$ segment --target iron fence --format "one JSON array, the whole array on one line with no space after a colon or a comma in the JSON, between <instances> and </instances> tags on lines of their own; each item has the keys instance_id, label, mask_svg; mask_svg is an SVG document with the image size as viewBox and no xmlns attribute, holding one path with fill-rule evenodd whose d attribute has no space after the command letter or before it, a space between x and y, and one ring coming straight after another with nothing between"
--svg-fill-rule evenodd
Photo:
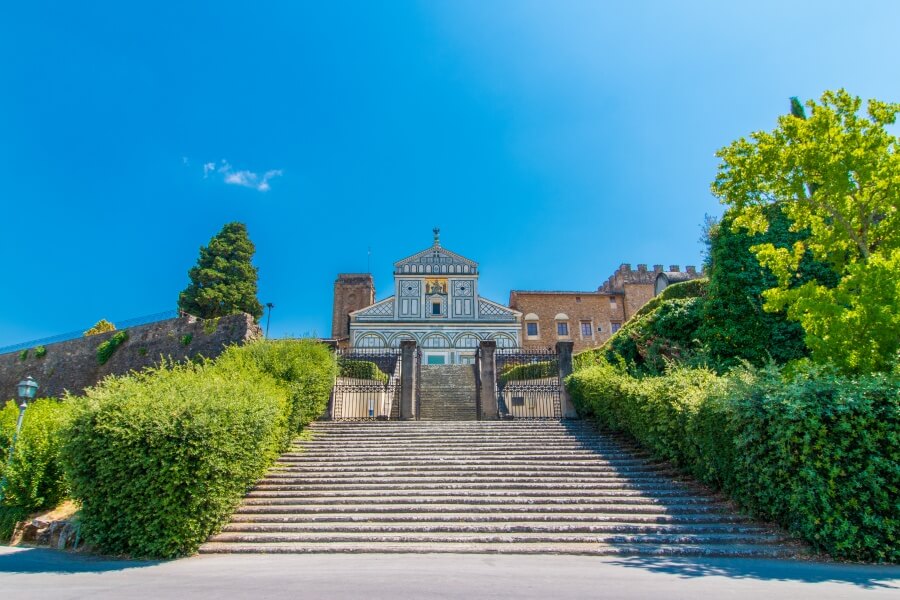
<instances>
[{"instance_id":1,"label":"iron fence","mask_svg":"<svg viewBox=\"0 0 900 600\"><path fill-rule=\"evenodd\" d=\"M496 365L498 406L501 417L540 419L544 418L561 419L561 408L559 366L559 357L557 352L551 349L497 348L495 355Z\"/></svg>"},{"instance_id":2,"label":"iron fence","mask_svg":"<svg viewBox=\"0 0 900 600\"><path fill-rule=\"evenodd\" d=\"M401 362L399 349L350 349L337 352L339 360L349 360L372 363L385 378L366 378L338 375L332 392L333 420L369 420L397 418L399 407L399 396L401 385Z\"/></svg>"}]
</instances>

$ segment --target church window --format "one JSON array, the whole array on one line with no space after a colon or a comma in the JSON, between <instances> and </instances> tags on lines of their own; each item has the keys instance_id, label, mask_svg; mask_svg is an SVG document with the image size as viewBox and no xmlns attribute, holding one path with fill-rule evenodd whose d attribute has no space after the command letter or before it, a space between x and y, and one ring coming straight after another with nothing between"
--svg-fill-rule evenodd
<instances>
[{"instance_id":1,"label":"church window","mask_svg":"<svg viewBox=\"0 0 900 600\"><path fill-rule=\"evenodd\" d=\"M618 323L611 323L611 333L615 333L620 330L622 324Z\"/></svg>"},{"instance_id":2,"label":"church window","mask_svg":"<svg viewBox=\"0 0 900 600\"><path fill-rule=\"evenodd\" d=\"M434 301L436 302L432 302L432 314L435 315L440 315L441 313L441 303L438 301Z\"/></svg>"},{"instance_id":3,"label":"church window","mask_svg":"<svg viewBox=\"0 0 900 600\"><path fill-rule=\"evenodd\" d=\"M530 322L525 325L528 337L538 337L538 322Z\"/></svg>"},{"instance_id":4,"label":"church window","mask_svg":"<svg viewBox=\"0 0 900 600\"><path fill-rule=\"evenodd\" d=\"M558 336L563 337L569 337L568 322L557 322L557 328Z\"/></svg>"}]
</instances>

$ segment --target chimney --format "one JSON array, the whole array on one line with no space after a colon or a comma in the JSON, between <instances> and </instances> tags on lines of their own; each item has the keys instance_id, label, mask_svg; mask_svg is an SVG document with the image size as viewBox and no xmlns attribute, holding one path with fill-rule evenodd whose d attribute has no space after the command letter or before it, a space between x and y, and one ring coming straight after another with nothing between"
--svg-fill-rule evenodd
<instances>
[{"instance_id":1,"label":"chimney","mask_svg":"<svg viewBox=\"0 0 900 600\"><path fill-rule=\"evenodd\" d=\"M643 273L647 271L647 265L645 264L638 264L637 266L638 272L639 272Z\"/></svg>"},{"instance_id":2,"label":"chimney","mask_svg":"<svg viewBox=\"0 0 900 600\"><path fill-rule=\"evenodd\" d=\"M653 269L655 273L659 273L663 272L664 268L664 266L660 264L657 264L653 266Z\"/></svg>"},{"instance_id":3,"label":"chimney","mask_svg":"<svg viewBox=\"0 0 900 600\"><path fill-rule=\"evenodd\" d=\"M680 266L678 265L670 265L669 270L669 271L674 272L680 272Z\"/></svg>"},{"instance_id":4,"label":"chimney","mask_svg":"<svg viewBox=\"0 0 900 600\"><path fill-rule=\"evenodd\" d=\"M687 265L686 268L686 272L691 275L695 275L697 274L695 265Z\"/></svg>"}]
</instances>

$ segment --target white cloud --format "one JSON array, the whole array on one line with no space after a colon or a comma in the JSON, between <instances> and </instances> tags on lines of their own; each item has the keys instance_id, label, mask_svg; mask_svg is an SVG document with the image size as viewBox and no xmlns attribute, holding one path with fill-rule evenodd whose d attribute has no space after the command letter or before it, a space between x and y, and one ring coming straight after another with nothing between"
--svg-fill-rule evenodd
<instances>
[{"instance_id":1,"label":"white cloud","mask_svg":"<svg viewBox=\"0 0 900 600\"><path fill-rule=\"evenodd\" d=\"M221 174L225 184L251 188L261 192L266 192L271 189L270 180L283 174L283 171L279 169L268 170L261 177L258 173L248 170L235 170L232 166L226 159L222 159L218 164L214 162L208 162L203 164L203 175L204 179L209 178L211 174Z\"/></svg>"}]
</instances>

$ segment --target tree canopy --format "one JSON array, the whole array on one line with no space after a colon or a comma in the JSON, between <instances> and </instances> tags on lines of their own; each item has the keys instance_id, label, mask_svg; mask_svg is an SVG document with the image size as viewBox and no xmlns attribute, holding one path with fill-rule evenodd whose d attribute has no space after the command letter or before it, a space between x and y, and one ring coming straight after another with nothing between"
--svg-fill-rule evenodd
<instances>
[{"instance_id":1,"label":"tree canopy","mask_svg":"<svg viewBox=\"0 0 900 600\"><path fill-rule=\"evenodd\" d=\"M263 308L257 298L257 288L258 270L250 262L256 250L248 235L246 226L238 222L225 224L219 233L211 239L208 246L201 247L197 265L189 270L190 285L179 295L178 307L183 311L202 318L214 318L245 311L258 319L263 313Z\"/></svg>"},{"instance_id":2,"label":"tree canopy","mask_svg":"<svg viewBox=\"0 0 900 600\"><path fill-rule=\"evenodd\" d=\"M773 273L777 284L763 292L766 311L786 310L787 316L803 325L806 343L817 361L831 363L848 372L883 371L896 361L900 340L900 157L897 152L899 140L886 129L896 121L900 105L869 99L865 116L861 113L862 101L843 90L825 92L819 102L808 101L809 116L792 101L791 114L780 117L773 132L756 132L720 150L716 155L722 160L712 191L735 211L734 224L755 235L767 232L770 226L768 206L778 203L791 223L791 231L809 233L789 246L761 243L751 247L759 262ZM808 255L828 265L837 278L837 284L814 279L797 286L802 261Z\"/></svg>"}]
</instances>

